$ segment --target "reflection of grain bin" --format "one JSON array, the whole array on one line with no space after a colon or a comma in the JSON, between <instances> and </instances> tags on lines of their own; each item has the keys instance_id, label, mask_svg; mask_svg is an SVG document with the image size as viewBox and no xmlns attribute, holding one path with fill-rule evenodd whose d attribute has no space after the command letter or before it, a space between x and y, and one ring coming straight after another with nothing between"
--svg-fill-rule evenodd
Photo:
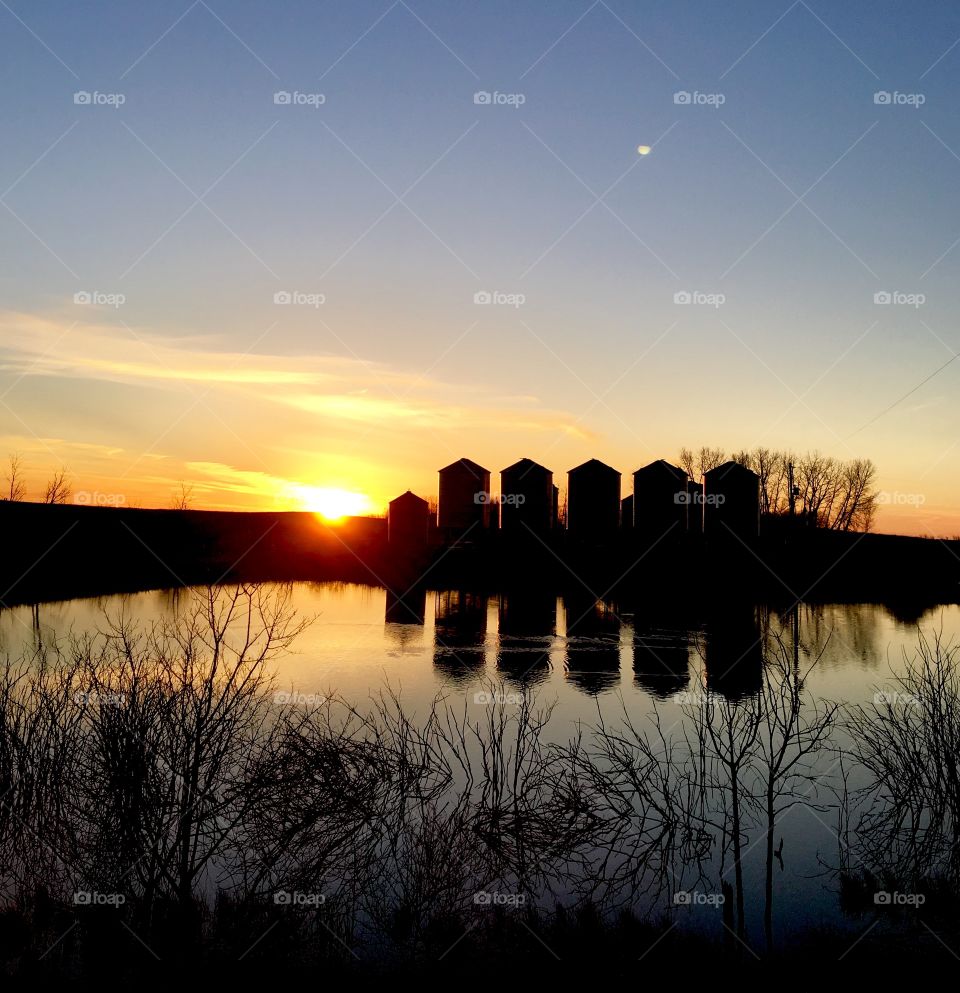
<instances>
[{"instance_id":1,"label":"reflection of grain bin","mask_svg":"<svg viewBox=\"0 0 960 993\"><path fill-rule=\"evenodd\" d=\"M639 469L633 474L634 496L634 529L655 539L668 535L677 536L687 530L688 517L687 474L681 469L661 459Z\"/></svg>"},{"instance_id":2,"label":"reflection of grain bin","mask_svg":"<svg viewBox=\"0 0 960 993\"><path fill-rule=\"evenodd\" d=\"M553 476L551 471L526 457L501 471L501 526L504 530L518 534L531 532L540 533L548 531L553 523Z\"/></svg>"},{"instance_id":3,"label":"reflection of grain bin","mask_svg":"<svg viewBox=\"0 0 960 993\"><path fill-rule=\"evenodd\" d=\"M608 536L615 532L619 524L621 475L617 470L595 459L591 459L569 471L567 497L567 528L570 533L584 537L597 537Z\"/></svg>"},{"instance_id":4,"label":"reflection of grain bin","mask_svg":"<svg viewBox=\"0 0 960 993\"><path fill-rule=\"evenodd\" d=\"M428 502L409 491L389 502L388 523L388 542L392 547L413 548L422 547L427 545L430 515Z\"/></svg>"},{"instance_id":5,"label":"reflection of grain bin","mask_svg":"<svg viewBox=\"0 0 960 993\"><path fill-rule=\"evenodd\" d=\"M490 471L465 457L439 470L438 527L448 535L461 535L469 532L472 538L477 538L482 530L488 527L490 522Z\"/></svg>"},{"instance_id":6,"label":"reflection of grain bin","mask_svg":"<svg viewBox=\"0 0 960 993\"><path fill-rule=\"evenodd\" d=\"M704 530L710 538L735 536L742 539L755 538L759 532L759 475L737 462L729 461L704 474Z\"/></svg>"}]
</instances>

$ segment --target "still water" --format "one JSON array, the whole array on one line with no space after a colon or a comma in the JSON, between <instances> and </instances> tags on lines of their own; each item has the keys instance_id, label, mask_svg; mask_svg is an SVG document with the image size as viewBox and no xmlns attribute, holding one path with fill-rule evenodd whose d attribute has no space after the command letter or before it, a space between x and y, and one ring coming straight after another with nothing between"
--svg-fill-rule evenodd
<instances>
[{"instance_id":1,"label":"still water","mask_svg":"<svg viewBox=\"0 0 960 993\"><path fill-rule=\"evenodd\" d=\"M314 699L336 695L358 704L387 687L397 692L409 713L425 712L440 692L462 708L485 707L490 692L535 691L539 703L554 707L548 733L562 743L581 725L618 721L626 714L639 725L656 710L667 731L683 724L682 704L706 689L736 700L759 689L764 651L784 651L802 671L811 670L805 685L818 698L853 704L868 703L878 691L895 689L895 675L916 648L919 633L939 633L947 644L960 641L960 606L895 609L876 604L805 604L787 612L751 604L698 612L670 602L619 604L535 594L491 595L471 592L430 590L399 603L382 588L361 585L300 583L292 586L292 607L310 624L274 666L276 689ZM836 820L800 804L778 822L784 858L776 880L778 918L813 926L858 928L859 922L839 915L836 880L822 869L837 859ZM192 602L191 590L151 592L23 606L0 611L0 649L10 658L59 640L105 630L112 619L124 616L144 625L174 616ZM763 846L758 835L748 839L744 866L747 886L757 893L763 886ZM717 921L716 907L690 907L691 918Z\"/></svg>"}]
</instances>

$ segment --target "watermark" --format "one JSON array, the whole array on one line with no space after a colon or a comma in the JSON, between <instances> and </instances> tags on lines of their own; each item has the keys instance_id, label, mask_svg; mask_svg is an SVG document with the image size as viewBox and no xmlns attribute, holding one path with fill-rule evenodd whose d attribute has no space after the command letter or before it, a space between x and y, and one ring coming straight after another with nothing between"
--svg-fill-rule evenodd
<instances>
[{"instance_id":1,"label":"watermark","mask_svg":"<svg viewBox=\"0 0 960 993\"><path fill-rule=\"evenodd\" d=\"M721 893L704 893L697 891L678 891L674 894L673 901L674 905L681 906L710 906L715 907L722 906L725 902L725 896Z\"/></svg>"},{"instance_id":2,"label":"watermark","mask_svg":"<svg viewBox=\"0 0 960 993\"><path fill-rule=\"evenodd\" d=\"M120 693L101 693L97 691L76 691L73 695L73 701L77 706L98 705L105 707L122 707L126 706L127 700L127 695Z\"/></svg>"},{"instance_id":3,"label":"watermark","mask_svg":"<svg viewBox=\"0 0 960 993\"><path fill-rule=\"evenodd\" d=\"M293 691L279 691L274 694L274 703L278 705L299 705L318 706L327 702L327 697L322 694L316 693L308 693Z\"/></svg>"},{"instance_id":4,"label":"watermark","mask_svg":"<svg viewBox=\"0 0 960 993\"><path fill-rule=\"evenodd\" d=\"M73 498L75 504L88 506L121 507L126 505L126 495L121 493L106 493L98 491L90 491L82 490L76 492Z\"/></svg>"},{"instance_id":5,"label":"watermark","mask_svg":"<svg viewBox=\"0 0 960 993\"><path fill-rule=\"evenodd\" d=\"M726 102L725 94L719 92L705 93L698 91L690 91L682 90L674 92L673 97L673 101L675 105L689 106L709 106L718 108Z\"/></svg>"},{"instance_id":6,"label":"watermark","mask_svg":"<svg viewBox=\"0 0 960 993\"><path fill-rule=\"evenodd\" d=\"M481 505L491 504L513 506L521 506L525 504L526 500L526 495L521 493L517 494L491 494L487 492L479 492L474 495L474 504Z\"/></svg>"},{"instance_id":7,"label":"watermark","mask_svg":"<svg viewBox=\"0 0 960 993\"><path fill-rule=\"evenodd\" d=\"M701 706L707 704L710 700L709 694L695 691L681 691L674 695L673 699L680 705L690 705Z\"/></svg>"},{"instance_id":8,"label":"watermark","mask_svg":"<svg viewBox=\"0 0 960 993\"><path fill-rule=\"evenodd\" d=\"M917 309L926 303L926 295L922 293L907 293L897 290L892 291L879 291L873 294L873 300L875 305L889 306L910 306Z\"/></svg>"},{"instance_id":9,"label":"watermark","mask_svg":"<svg viewBox=\"0 0 960 993\"><path fill-rule=\"evenodd\" d=\"M881 491L876 496L876 503L879 505L910 506L919 507L924 505L926 501L926 494L918 493L908 493L896 491Z\"/></svg>"},{"instance_id":10,"label":"watermark","mask_svg":"<svg viewBox=\"0 0 960 993\"><path fill-rule=\"evenodd\" d=\"M496 290L494 291L479 291L474 294L473 299L474 304L479 305L508 306L518 308L524 305L526 301L526 295L519 293L507 293Z\"/></svg>"},{"instance_id":11,"label":"watermark","mask_svg":"<svg viewBox=\"0 0 960 993\"><path fill-rule=\"evenodd\" d=\"M898 91L890 91L883 90L874 92L873 99L874 105L889 106L910 106L917 108L926 103L926 96L922 93L905 93Z\"/></svg>"},{"instance_id":12,"label":"watermark","mask_svg":"<svg viewBox=\"0 0 960 993\"><path fill-rule=\"evenodd\" d=\"M495 891L480 891L474 894L473 901L475 905L488 906L499 906L520 907L526 905L526 895L521 893L506 893Z\"/></svg>"},{"instance_id":13,"label":"watermark","mask_svg":"<svg viewBox=\"0 0 960 993\"><path fill-rule=\"evenodd\" d=\"M295 290L291 291L278 291L273 294L273 302L276 305L289 306L305 306L318 308L326 302L325 294L319 293L310 293Z\"/></svg>"},{"instance_id":14,"label":"watermark","mask_svg":"<svg viewBox=\"0 0 960 993\"><path fill-rule=\"evenodd\" d=\"M76 291L73 296L73 304L80 305L109 306L116 309L126 303L126 296L121 293L107 293L99 291Z\"/></svg>"},{"instance_id":15,"label":"watermark","mask_svg":"<svg viewBox=\"0 0 960 993\"><path fill-rule=\"evenodd\" d=\"M126 101L126 95L118 92L104 93L97 91L87 91L83 90L74 92L73 97L73 104L80 106L108 106L118 110Z\"/></svg>"},{"instance_id":16,"label":"watermark","mask_svg":"<svg viewBox=\"0 0 960 993\"><path fill-rule=\"evenodd\" d=\"M526 101L526 96L522 93L502 93L498 91L476 91L473 95L473 104L480 106L509 106L519 109Z\"/></svg>"},{"instance_id":17,"label":"watermark","mask_svg":"<svg viewBox=\"0 0 960 993\"><path fill-rule=\"evenodd\" d=\"M473 700L476 705L490 705L496 703L501 704L518 706L523 704L525 698L523 693L516 692L490 691L479 691L474 693Z\"/></svg>"},{"instance_id":18,"label":"watermark","mask_svg":"<svg viewBox=\"0 0 960 993\"><path fill-rule=\"evenodd\" d=\"M698 491L693 492L683 491L679 491L674 494L674 503L680 505L695 505L722 506L726 501L726 494L708 494Z\"/></svg>"},{"instance_id":19,"label":"watermark","mask_svg":"<svg viewBox=\"0 0 960 993\"><path fill-rule=\"evenodd\" d=\"M274 901L275 905L306 907L319 907L326 903L326 896L321 893L309 893L298 891L288 891L282 890L274 893Z\"/></svg>"},{"instance_id":20,"label":"watermark","mask_svg":"<svg viewBox=\"0 0 960 993\"><path fill-rule=\"evenodd\" d=\"M696 291L676 291L673 296L673 301L675 305L709 306L717 309L726 302L726 296L721 293L708 293Z\"/></svg>"},{"instance_id":21,"label":"watermark","mask_svg":"<svg viewBox=\"0 0 960 993\"><path fill-rule=\"evenodd\" d=\"M896 691L877 691L872 698L875 705L906 706L921 706L921 702L920 697L915 694L903 693Z\"/></svg>"},{"instance_id":22,"label":"watermark","mask_svg":"<svg viewBox=\"0 0 960 993\"><path fill-rule=\"evenodd\" d=\"M900 906L919 907L926 903L926 896L921 893L907 893L883 891L879 891L874 894L874 904L878 906Z\"/></svg>"},{"instance_id":23,"label":"watermark","mask_svg":"<svg viewBox=\"0 0 960 993\"><path fill-rule=\"evenodd\" d=\"M297 91L289 91L281 90L273 93L273 104L280 106L306 106L317 109L326 103L326 96L322 93L308 93Z\"/></svg>"},{"instance_id":24,"label":"watermark","mask_svg":"<svg viewBox=\"0 0 960 993\"><path fill-rule=\"evenodd\" d=\"M122 893L102 893L95 891L76 891L73 895L73 903L78 906L110 906L119 907L126 903L126 896Z\"/></svg>"}]
</instances>

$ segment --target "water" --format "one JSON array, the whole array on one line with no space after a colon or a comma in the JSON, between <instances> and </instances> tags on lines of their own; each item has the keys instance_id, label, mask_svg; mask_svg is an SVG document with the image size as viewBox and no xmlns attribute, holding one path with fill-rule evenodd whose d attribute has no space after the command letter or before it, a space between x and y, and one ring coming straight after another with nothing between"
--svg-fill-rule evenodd
<instances>
[{"instance_id":1,"label":"water","mask_svg":"<svg viewBox=\"0 0 960 993\"><path fill-rule=\"evenodd\" d=\"M616 723L626 713L638 726L657 708L666 730L680 729L685 716L681 707L709 690L737 700L757 690L761 678L761 653L778 643L801 671L811 670L805 685L816 697L855 705L870 702L878 691L895 691L895 676L917 645L918 631L940 631L945 642L960 642L960 606L950 605L905 613L874 604L802 605L791 612L750 605L698 612L677 604L606 604L537 594L502 596L433 590L400 604L380 588L359 585L302 583L292 586L292 607L311 623L273 667L278 690L313 698L337 694L358 705L387 686L398 692L406 710L423 713L440 692L460 707L483 708L492 692L515 693L534 688L540 702L555 707L548 733L561 742L581 723ZM858 929L858 922L839 915L836 880L822 869L837 860L836 816L799 805L780 817L776 837L783 837L784 868L775 872L777 921ZM191 590L150 592L18 607L0 611L0 648L12 658L42 643L105 630L111 618L126 616L144 624L172 617L192 601ZM764 860L761 832L755 827L747 838L744 871L748 893L762 893ZM709 905L683 911L695 926L719 927L719 910ZM760 901L754 899L749 919L753 934L760 930ZM836 757L821 758L827 776Z\"/></svg>"}]
</instances>

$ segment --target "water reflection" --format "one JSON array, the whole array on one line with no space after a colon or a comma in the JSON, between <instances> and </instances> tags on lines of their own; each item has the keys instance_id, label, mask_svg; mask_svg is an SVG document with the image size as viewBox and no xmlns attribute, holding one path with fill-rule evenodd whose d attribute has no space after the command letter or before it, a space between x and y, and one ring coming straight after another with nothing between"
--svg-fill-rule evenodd
<instances>
[{"instance_id":1,"label":"water reflection","mask_svg":"<svg viewBox=\"0 0 960 993\"><path fill-rule=\"evenodd\" d=\"M733 700L740 699L758 692L762 683L764 634L761 625L758 609L749 604L727 603L720 609L712 609L707 619L704 630L703 649L707 689Z\"/></svg>"},{"instance_id":2,"label":"water reflection","mask_svg":"<svg viewBox=\"0 0 960 993\"><path fill-rule=\"evenodd\" d=\"M589 597L566 595L564 601L567 623L565 665L569 681L585 693L595 695L617 685L619 681L621 659L620 652L620 635L621 621L614 605Z\"/></svg>"},{"instance_id":3,"label":"water reflection","mask_svg":"<svg viewBox=\"0 0 960 993\"><path fill-rule=\"evenodd\" d=\"M550 652L556 632L556 597L552 594L533 591L517 591L501 595L499 603L499 632L496 662L498 671L504 678L522 685L529 685L545 681L550 671Z\"/></svg>"},{"instance_id":4,"label":"water reflection","mask_svg":"<svg viewBox=\"0 0 960 993\"><path fill-rule=\"evenodd\" d=\"M445 591L436 593L434 644L434 664L438 672L455 682L468 682L480 676L485 666L485 645L487 626L488 596L462 591Z\"/></svg>"}]
</instances>

